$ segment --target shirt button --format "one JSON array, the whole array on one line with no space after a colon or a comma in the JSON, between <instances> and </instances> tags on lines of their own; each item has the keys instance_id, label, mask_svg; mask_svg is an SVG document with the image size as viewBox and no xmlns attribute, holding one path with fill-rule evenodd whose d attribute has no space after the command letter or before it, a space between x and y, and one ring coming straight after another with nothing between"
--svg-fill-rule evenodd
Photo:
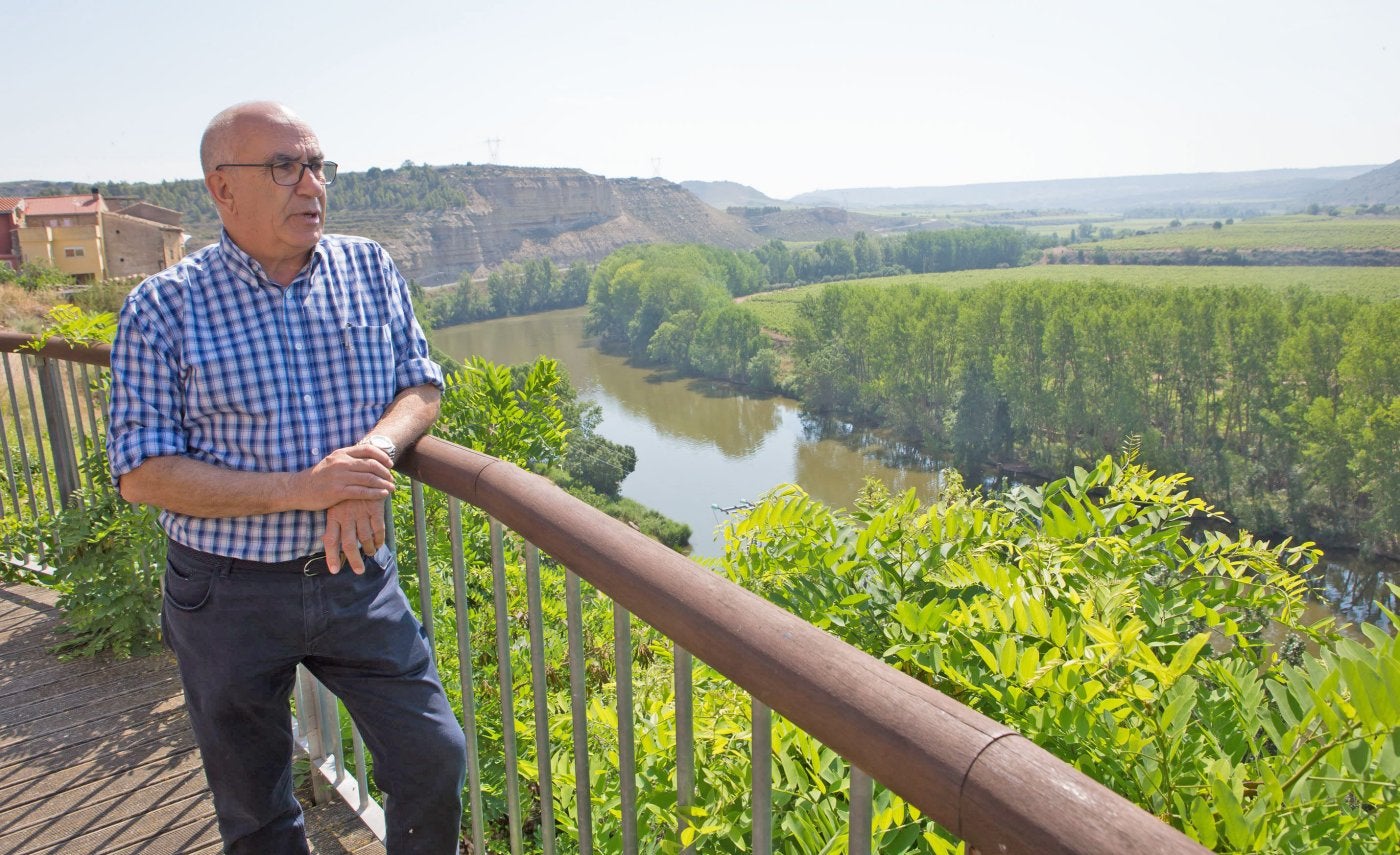
<instances>
[{"instance_id":1,"label":"shirt button","mask_svg":"<svg viewBox=\"0 0 1400 855\"><path fill-rule=\"evenodd\" d=\"M320 458L321 454L319 447L312 448L312 453L315 457Z\"/></svg>"},{"instance_id":2,"label":"shirt button","mask_svg":"<svg viewBox=\"0 0 1400 855\"><path fill-rule=\"evenodd\" d=\"M308 395L304 395L303 397L303 401L308 404L312 402L312 396Z\"/></svg>"}]
</instances>

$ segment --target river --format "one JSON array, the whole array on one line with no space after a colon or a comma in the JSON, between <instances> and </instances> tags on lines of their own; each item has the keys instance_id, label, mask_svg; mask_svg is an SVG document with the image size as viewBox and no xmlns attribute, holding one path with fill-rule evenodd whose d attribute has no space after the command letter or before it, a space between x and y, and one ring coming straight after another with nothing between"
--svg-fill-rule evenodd
<instances>
[{"instance_id":1,"label":"river","mask_svg":"<svg viewBox=\"0 0 1400 855\"><path fill-rule=\"evenodd\" d=\"M598 431L608 439L635 447L638 467L622 484L622 494L691 526L693 555L713 557L722 554L724 512L720 508L754 500L777 485L795 482L815 498L833 507L849 506L867 477L879 478L896 493L912 487L925 500L935 492L938 463L842 426L819 426L804 416L798 401L777 396L755 396L732 386L629 365L623 357L605 354L588 344L582 332L587 309L578 308L464 325L433 331L435 344L456 359L478 355L503 365L532 361L544 354L563 364L581 399L599 404L604 415ZM1374 620L1380 616L1370 601L1386 593L1382 581L1400 581L1395 564L1348 555L1329 564L1325 586L1328 596L1350 620Z\"/></svg>"}]
</instances>

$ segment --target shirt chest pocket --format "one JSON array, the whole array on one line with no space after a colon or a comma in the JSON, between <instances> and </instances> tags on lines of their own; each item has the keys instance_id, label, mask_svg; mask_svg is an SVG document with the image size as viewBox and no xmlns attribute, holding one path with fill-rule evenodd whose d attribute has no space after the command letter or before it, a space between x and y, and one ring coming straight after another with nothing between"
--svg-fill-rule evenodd
<instances>
[{"instance_id":1,"label":"shirt chest pocket","mask_svg":"<svg viewBox=\"0 0 1400 855\"><path fill-rule=\"evenodd\" d=\"M392 343L388 325L346 328L346 343L349 349L349 397L356 405L380 407L389 404L395 393L395 366Z\"/></svg>"}]
</instances>

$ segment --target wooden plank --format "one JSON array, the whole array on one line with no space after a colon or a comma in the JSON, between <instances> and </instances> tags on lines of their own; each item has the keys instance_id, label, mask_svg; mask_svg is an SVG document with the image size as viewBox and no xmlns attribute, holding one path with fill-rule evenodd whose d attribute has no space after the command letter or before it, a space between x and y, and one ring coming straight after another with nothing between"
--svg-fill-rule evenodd
<instances>
[{"instance_id":1,"label":"wooden plank","mask_svg":"<svg viewBox=\"0 0 1400 855\"><path fill-rule=\"evenodd\" d=\"M182 774L155 781L144 781L141 786L110 794L105 798L62 810L51 810L48 802L43 803L43 816L36 822L28 822L0 834L0 852L40 851L86 837L107 836L118 839L120 835L152 830L145 820L163 805L180 804L191 800L210 801L202 769L186 769ZM141 839L152 836L146 832Z\"/></svg>"},{"instance_id":2,"label":"wooden plank","mask_svg":"<svg viewBox=\"0 0 1400 855\"><path fill-rule=\"evenodd\" d=\"M101 855L222 855L223 845L211 813L210 819L202 817L182 825L168 825L159 837L120 847L101 850Z\"/></svg>"},{"instance_id":3,"label":"wooden plank","mask_svg":"<svg viewBox=\"0 0 1400 855\"><path fill-rule=\"evenodd\" d=\"M0 793L9 793L11 788L61 769L85 770L100 772L137 765L145 759L164 756L194 746L194 740L184 708L180 708L148 719L143 727L130 729L121 740L106 735L69 745L60 744L56 750L35 753L23 745L14 751L15 760L8 751L0 762Z\"/></svg>"},{"instance_id":4,"label":"wooden plank","mask_svg":"<svg viewBox=\"0 0 1400 855\"><path fill-rule=\"evenodd\" d=\"M47 607L52 608L57 606L58 592L51 588L43 586L23 583L6 584L0 591L0 598L13 602L27 602L37 608Z\"/></svg>"},{"instance_id":5,"label":"wooden plank","mask_svg":"<svg viewBox=\"0 0 1400 855\"><path fill-rule=\"evenodd\" d=\"M68 661L59 661L50 654L34 660L32 667L18 669L14 661L5 655L8 651L0 644L0 656L5 656L5 671L13 670L17 672L5 676L0 682L0 702L8 697L20 694L58 679L81 676L109 670L122 660L114 660L109 657L85 657Z\"/></svg>"},{"instance_id":6,"label":"wooden plank","mask_svg":"<svg viewBox=\"0 0 1400 855\"><path fill-rule=\"evenodd\" d=\"M218 835L208 792L201 792L156 807L142 814L114 819L100 827L92 828L75 837L55 842L51 845L20 850L35 855L93 855L128 849L152 855L179 855L191 840L201 840L210 831Z\"/></svg>"},{"instance_id":7,"label":"wooden plank","mask_svg":"<svg viewBox=\"0 0 1400 855\"><path fill-rule=\"evenodd\" d=\"M6 834L86 806L94 805L149 786L159 786L173 778L192 777L201 782L205 779L198 751L191 746L182 751L151 759L127 769L97 771L93 764L84 764L87 774L74 776L71 767L57 769L50 773L10 788L9 798L0 802L0 834Z\"/></svg>"},{"instance_id":8,"label":"wooden plank","mask_svg":"<svg viewBox=\"0 0 1400 855\"><path fill-rule=\"evenodd\" d=\"M385 850L382 844L343 801L337 799L326 805L304 807L308 842L313 855L338 855L358 852L383 854Z\"/></svg>"},{"instance_id":9,"label":"wooden plank","mask_svg":"<svg viewBox=\"0 0 1400 855\"><path fill-rule=\"evenodd\" d=\"M133 730L144 730L144 723L160 716L164 722L164 714L179 714L172 717L172 726L190 727L185 714L185 698L177 692L172 696L168 689L164 691L147 691L123 699L120 705L113 702L110 719L102 718L101 711L85 711L83 721L74 722L66 728L51 729L66 722L52 722L49 729L42 733L9 733L0 736L0 764L27 763L37 757L71 746L85 746L87 757L98 757L132 736Z\"/></svg>"},{"instance_id":10,"label":"wooden plank","mask_svg":"<svg viewBox=\"0 0 1400 855\"><path fill-rule=\"evenodd\" d=\"M178 678L171 674L172 663L157 655L124 661L95 672L81 670L75 674L64 671L51 673L50 679L36 686L27 703L17 699L0 712L0 734L9 726L19 724L37 725L42 719L108 701L130 693L138 687L161 686L169 692L173 681L178 687Z\"/></svg>"},{"instance_id":11,"label":"wooden plank","mask_svg":"<svg viewBox=\"0 0 1400 855\"><path fill-rule=\"evenodd\" d=\"M50 715L25 727L11 726L0 730L0 749L8 756L14 747L24 743L26 750L38 749L53 750L71 742L110 738L117 739L133 725L135 717L154 715L182 708L184 703L177 679L172 676L152 685L142 686L106 699L109 706L85 706L60 715Z\"/></svg>"},{"instance_id":12,"label":"wooden plank","mask_svg":"<svg viewBox=\"0 0 1400 855\"><path fill-rule=\"evenodd\" d=\"M61 625L60 616L51 614L31 613L29 619L8 629L0 629L0 645L4 646L10 655L31 651L38 649L46 651L58 642L57 632Z\"/></svg>"}]
</instances>

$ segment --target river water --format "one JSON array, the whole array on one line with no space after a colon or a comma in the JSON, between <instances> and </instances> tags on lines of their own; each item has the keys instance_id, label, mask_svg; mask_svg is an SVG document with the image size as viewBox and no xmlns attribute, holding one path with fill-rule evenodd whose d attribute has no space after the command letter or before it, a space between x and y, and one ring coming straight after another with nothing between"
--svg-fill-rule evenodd
<instances>
[{"instance_id":1,"label":"river water","mask_svg":"<svg viewBox=\"0 0 1400 855\"><path fill-rule=\"evenodd\" d=\"M912 487L925 500L936 492L938 462L839 425L819 425L804 416L798 401L776 396L756 396L727 385L629 365L623 357L604 354L586 342L582 331L587 310L580 308L469 324L433 331L435 344L456 359L478 355L502 365L533 361L544 354L564 365L581 399L599 404L604 414L598 432L612 441L635 447L638 467L622 484L622 494L691 526L694 556L720 556L724 507L752 501L781 483L797 483L813 497L833 507L849 507L867 477L879 478L896 493ZM1395 564L1349 555L1329 565L1325 585L1329 599L1351 620L1376 620L1380 615L1371 603L1377 597L1389 597L1382 581L1400 581Z\"/></svg>"}]
</instances>

